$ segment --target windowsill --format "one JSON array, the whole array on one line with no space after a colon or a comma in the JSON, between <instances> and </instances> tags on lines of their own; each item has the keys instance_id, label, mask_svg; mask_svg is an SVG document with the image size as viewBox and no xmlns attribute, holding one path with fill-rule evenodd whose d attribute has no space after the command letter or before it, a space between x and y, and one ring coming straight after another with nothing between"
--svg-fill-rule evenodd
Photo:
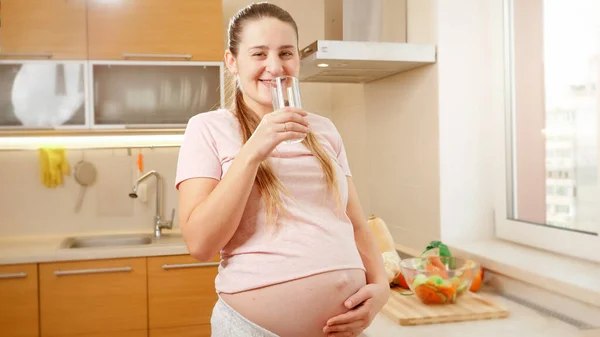
<instances>
[{"instance_id":1,"label":"windowsill","mask_svg":"<svg viewBox=\"0 0 600 337\"><path fill-rule=\"evenodd\" d=\"M491 239L467 243L445 242L455 256L469 257L479 262L484 268L520 281L525 282L546 290L551 291L594 306L600 307L600 264L560 255L533 248L520 245L497 239ZM411 248L396 244L396 249L410 255L417 256L421 253Z\"/></svg>"}]
</instances>

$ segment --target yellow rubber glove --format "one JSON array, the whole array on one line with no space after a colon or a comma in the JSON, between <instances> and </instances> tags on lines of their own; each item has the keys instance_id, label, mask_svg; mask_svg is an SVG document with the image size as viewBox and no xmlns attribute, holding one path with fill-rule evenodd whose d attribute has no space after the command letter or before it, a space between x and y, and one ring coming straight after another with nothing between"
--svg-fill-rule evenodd
<instances>
[{"instance_id":1,"label":"yellow rubber glove","mask_svg":"<svg viewBox=\"0 0 600 337\"><path fill-rule=\"evenodd\" d=\"M58 163L59 159L55 150L53 149L49 149L48 153L49 157L49 183L51 188L53 188L60 184L58 174L59 174L58 169Z\"/></svg>"},{"instance_id":2,"label":"yellow rubber glove","mask_svg":"<svg viewBox=\"0 0 600 337\"><path fill-rule=\"evenodd\" d=\"M70 176L71 172L69 163L67 157L65 149L60 149L61 157L61 162L60 169L63 175L68 176Z\"/></svg>"},{"instance_id":3,"label":"yellow rubber glove","mask_svg":"<svg viewBox=\"0 0 600 337\"><path fill-rule=\"evenodd\" d=\"M70 175L70 167L66 157L65 150L61 148L59 149L50 149L46 148L41 150L41 158L42 179L45 186L52 188L63 184L63 175Z\"/></svg>"},{"instance_id":4,"label":"yellow rubber glove","mask_svg":"<svg viewBox=\"0 0 600 337\"><path fill-rule=\"evenodd\" d=\"M66 152L64 148L59 148L61 149L55 149L56 159L57 157L56 166L57 185L63 185L63 176L67 176L70 175L70 169L68 161L67 162Z\"/></svg>"}]
</instances>

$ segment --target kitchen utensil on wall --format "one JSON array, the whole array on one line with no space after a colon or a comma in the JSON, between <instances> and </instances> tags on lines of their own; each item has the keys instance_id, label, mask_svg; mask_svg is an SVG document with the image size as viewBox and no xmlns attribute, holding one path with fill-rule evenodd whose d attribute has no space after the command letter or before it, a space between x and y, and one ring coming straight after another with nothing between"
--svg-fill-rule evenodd
<instances>
[{"instance_id":1,"label":"kitchen utensil on wall","mask_svg":"<svg viewBox=\"0 0 600 337\"><path fill-rule=\"evenodd\" d=\"M80 191L75 208L75 212L79 212L82 204L86 189L96 181L97 171L95 166L91 163L85 160L81 160L75 165L74 172L74 177L76 181L81 187Z\"/></svg>"},{"instance_id":2,"label":"kitchen utensil on wall","mask_svg":"<svg viewBox=\"0 0 600 337\"><path fill-rule=\"evenodd\" d=\"M144 158L141 149L137 157L137 178L138 178L142 175L143 171Z\"/></svg>"}]
</instances>

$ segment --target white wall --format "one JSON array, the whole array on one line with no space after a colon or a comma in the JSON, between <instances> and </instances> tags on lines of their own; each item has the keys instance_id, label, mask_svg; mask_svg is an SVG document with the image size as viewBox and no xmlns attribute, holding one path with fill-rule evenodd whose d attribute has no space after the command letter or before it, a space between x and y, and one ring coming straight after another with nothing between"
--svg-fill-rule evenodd
<instances>
[{"instance_id":1,"label":"white wall","mask_svg":"<svg viewBox=\"0 0 600 337\"><path fill-rule=\"evenodd\" d=\"M493 116L498 116L498 109L502 109L501 93L502 89L501 78L502 74L502 45L501 26L502 0L481 1L477 0L438 1L438 37L439 107L440 190L440 215L442 240L457 241L491 237L493 233L493 176L491 170L494 164L495 149L492 128L500 128L504 121Z\"/></svg>"},{"instance_id":2,"label":"white wall","mask_svg":"<svg viewBox=\"0 0 600 337\"><path fill-rule=\"evenodd\" d=\"M365 84L366 132L368 139L368 149L365 160L369 162L369 191L371 212L385 220L396 243L416 249L423 249L430 241L440 239L439 187L438 110L438 65L434 64ZM407 5L407 42L437 44L436 0L408 0Z\"/></svg>"},{"instance_id":3,"label":"white wall","mask_svg":"<svg viewBox=\"0 0 600 337\"><path fill-rule=\"evenodd\" d=\"M344 142L350 167L363 210L367 217L371 212L371 192L370 183L371 163L368 159L369 148L368 144L367 123L367 113L365 103L364 86L361 84L336 84L331 86L331 98L332 104L331 115L331 119L336 126Z\"/></svg>"}]
</instances>

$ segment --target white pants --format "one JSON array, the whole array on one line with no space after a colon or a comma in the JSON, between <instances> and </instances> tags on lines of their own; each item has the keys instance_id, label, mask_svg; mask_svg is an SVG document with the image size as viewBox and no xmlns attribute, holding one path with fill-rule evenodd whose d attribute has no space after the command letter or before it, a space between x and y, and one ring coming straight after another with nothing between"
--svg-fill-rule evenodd
<instances>
[{"instance_id":1,"label":"white pants","mask_svg":"<svg viewBox=\"0 0 600 337\"><path fill-rule=\"evenodd\" d=\"M219 298L213 309L211 320L211 337L279 337L279 336L261 327L243 316L232 308L220 297Z\"/></svg>"}]
</instances>

